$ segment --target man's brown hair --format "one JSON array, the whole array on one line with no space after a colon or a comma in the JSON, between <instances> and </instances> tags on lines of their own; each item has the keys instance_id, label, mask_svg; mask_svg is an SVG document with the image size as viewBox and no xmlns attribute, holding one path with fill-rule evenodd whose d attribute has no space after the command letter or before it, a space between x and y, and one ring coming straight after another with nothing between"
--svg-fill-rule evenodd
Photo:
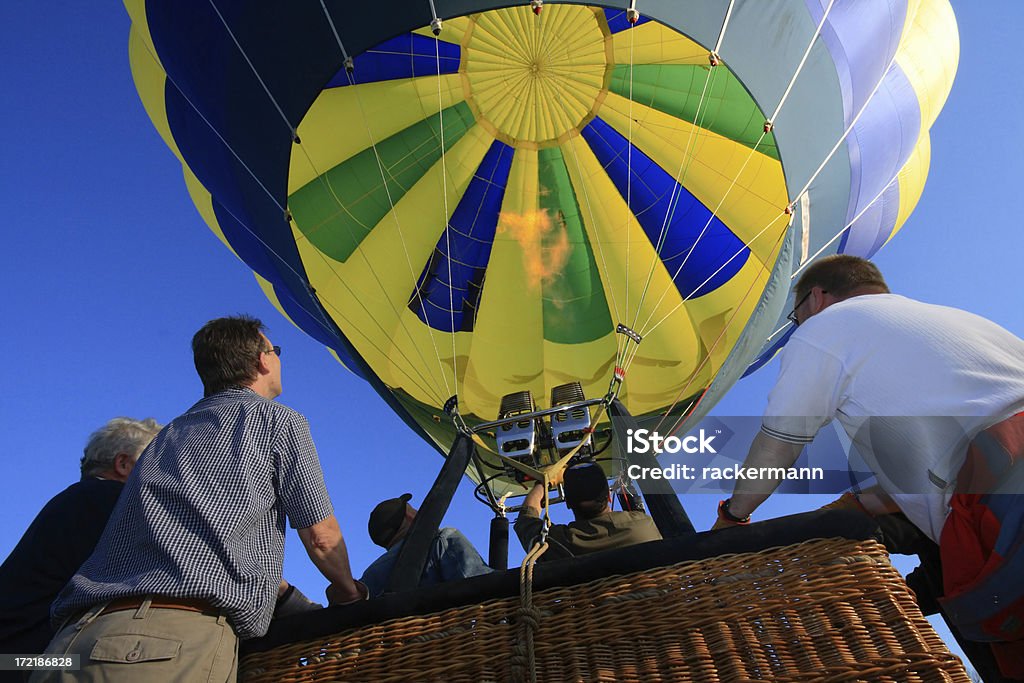
<instances>
[{"instance_id":1,"label":"man's brown hair","mask_svg":"<svg viewBox=\"0 0 1024 683\"><path fill-rule=\"evenodd\" d=\"M837 254L823 258L808 267L801 276L796 287L795 297L797 301L805 297L810 290L816 286L838 298L845 298L857 291L863 289L876 290L876 293L888 293L889 289L879 269L871 262L860 257L843 254Z\"/></svg>"},{"instance_id":2,"label":"man's brown hair","mask_svg":"<svg viewBox=\"0 0 1024 683\"><path fill-rule=\"evenodd\" d=\"M260 320L247 316L216 318L204 325L194 336L192 340L195 367L203 383L205 396L210 396L230 388L249 386L258 376L258 365L260 354L268 349L262 334L265 328Z\"/></svg>"}]
</instances>

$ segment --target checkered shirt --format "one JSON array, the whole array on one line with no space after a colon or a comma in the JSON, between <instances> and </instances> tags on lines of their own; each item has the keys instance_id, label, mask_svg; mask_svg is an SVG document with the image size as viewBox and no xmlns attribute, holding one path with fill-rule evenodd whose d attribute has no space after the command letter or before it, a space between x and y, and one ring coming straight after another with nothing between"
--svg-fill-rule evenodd
<instances>
[{"instance_id":1,"label":"checkered shirt","mask_svg":"<svg viewBox=\"0 0 1024 683\"><path fill-rule=\"evenodd\" d=\"M146 594L206 600L228 615L240 639L265 635L272 616L282 572L286 517L293 528L307 528L334 513L306 420L294 410L264 398L249 389L231 389L206 398L167 425L142 454L121 495L95 551L59 595L51 610L55 623L93 605L113 599Z\"/></svg>"}]
</instances>

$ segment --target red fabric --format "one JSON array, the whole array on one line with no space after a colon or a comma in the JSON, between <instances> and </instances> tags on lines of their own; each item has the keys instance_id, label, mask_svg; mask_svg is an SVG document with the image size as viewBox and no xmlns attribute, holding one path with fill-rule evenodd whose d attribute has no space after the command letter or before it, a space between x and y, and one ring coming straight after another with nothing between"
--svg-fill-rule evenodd
<instances>
[{"instance_id":1,"label":"red fabric","mask_svg":"<svg viewBox=\"0 0 1024 683\"><path fill-rule=\"evenodd\" d=\"M941 533L940 548L945 596L952 597L962 594L987 576L1002 563L1003 558L993 550L1000 527L999 521L988 508L979 502L980 495L955 494L951 502L952 508ZM1008 642L995 642L989 643L1002 674L1008 678L1024 680L1024 639ZM1014 616L1024 620L1024 598L1020 598L985 621L986 630L993 634L998 633L999 625Z\"/></svg>"},{"instance_id":2,"label":"red fabric","mask_svg":"<svg viewBox=\"0 0 1024 683\"><path fill-rule=\"evenodd\" d=\"M945 598L952 598L968 593L989 578L1007 560L995 550L1003 524L986 503L989 497L979 493L957 493L951 498L951 509L941 533L940 548ZM1024 414L1018 414L985 430L1002 445L1009 457L1009 466L1019 466L1024 460ZM1003 472L990 472L990 465L979 448L972 442L958 481L972 491L991 490L991 485ZM989 643L1003 675L1009 678L1024 680L1024 633L1007 642ZM1024 595L981 622L984 632L1006 639L1005 631L1000 630L1014 619L1024 620Z\"/></svg>"},{"instance_id":3,"label":"red fabric","mask_svg":"<svg viewBox=\"0 0 1024 683\"><path fill-rule=\"evenodd\" d=\"M994 642L989 644L992 650L1001 672L1006 678L1024 680L1024 644L1020 641L1014 642Z\"/></svg>"},{"instance_id":4,"label":"red fabric","mask_svg":"<svg viewBox=\"0 0 1024 683\"><path fill-rule=\"evenodd\" d=\"M993 550L1000 530L1000 522L987 507L980 503L981 494L954 494L950 504L952 508L941 532L940 546L945 596L953 596L964 592L980 579L985 577L1002 562L1003 558Z\"/></svg>"}]
</instances>

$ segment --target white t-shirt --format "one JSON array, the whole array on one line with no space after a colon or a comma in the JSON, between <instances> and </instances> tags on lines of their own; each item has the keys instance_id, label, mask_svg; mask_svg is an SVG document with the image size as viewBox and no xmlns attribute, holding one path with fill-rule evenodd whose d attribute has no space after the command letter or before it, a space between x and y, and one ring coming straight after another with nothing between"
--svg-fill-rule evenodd
<instances>
[{"instance_id":1,"label":"white t-shirt","mask_svg":"<svg viewBox=\"0 0 1024 683\"><path fill-rule=\"evenodd\" d=\"M780 375L769 397L762 428L769 436L796 443L809 443L819 429L833 419L840 421L866 465L878 476L879 485L890 494L910 520L935 541L939 538L957 473L965 458L967 442L979 431L1024 409L1024 341L991 321L958 309L928 304L891 294L859 295L833 305L801 324L782 351Z\"/></svg>"}]
</instances>

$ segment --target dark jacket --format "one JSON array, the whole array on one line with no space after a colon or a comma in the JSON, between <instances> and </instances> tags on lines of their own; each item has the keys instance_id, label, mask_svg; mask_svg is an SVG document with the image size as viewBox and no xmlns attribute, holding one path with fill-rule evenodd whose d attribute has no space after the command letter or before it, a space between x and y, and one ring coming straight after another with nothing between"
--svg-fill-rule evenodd
<instances>
[{"instance_id":1,"label":"dark jacket","mask_svg":"<svg viewBox=\"0 0 1024 683\"><path fill-rule=\"evenodd\" d=\"M587 520L554 525L549 530L549 549L540 557L542 561L575 556L657 540L662 538L652 518L640 511L609 511ZM541 531L542 523L536 511L525 507L520 513L513 529L527 551Z\"/></svg>"}]
</instances>

